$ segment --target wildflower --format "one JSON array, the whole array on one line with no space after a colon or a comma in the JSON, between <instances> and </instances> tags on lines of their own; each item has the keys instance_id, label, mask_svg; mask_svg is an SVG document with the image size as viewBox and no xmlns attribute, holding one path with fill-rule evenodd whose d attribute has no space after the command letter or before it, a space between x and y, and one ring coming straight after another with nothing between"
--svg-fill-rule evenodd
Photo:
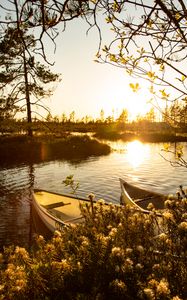
<instances>
[{"instance_id":1,"label":"wildflower","mask_svg":"<svg viewBox=\"0 0 187 300\"><path fill-rule=\"evenodd\" d=\"M55 246L52 244L47 244L46 247L46 252L50 252L55 250Z\"/></svg>"},{"instance_id":2,"label":"wildflower","mask_svg":"<svg viewBox=\"0 0 187 300\"><path fill-rule=\"evenodd\" d=\"M90 200L94 200L95 196L93 193L90 193L88 196L88 197Z\"/></svg>"},{"instance_id":3,"label":"wildflower","mask_svg":"<svg viewBox=\"0 0 187 300\"><path fill-rule=\"evenodd\" d=\"M168 295L170 294L169 285L167 281L165 281L167 280L163 278L157 286L157 293L160 295Z\"/></svg>"},{"instance_id":4,"label":"wildflower","mask_svg":"<svg viewBox=\"0 0 187 300\"><path fill-rule=\"evenodd\" d=\"M89 243L88 239L85 237L84 236L82 243L83 248L84 247L88 247Z\"/></svg>"},{"instance_id":5,"label":"wildflower","mask_svg":"<svg viewBox=\"0 0 187 300\"><path fill-rule=\"evenodd\" d=\"M120 247L113 247L112 250L112 255L116 256L120 256L121 255L121 251L122 251Z\"/></svg>"},{"instance_id":6,"label":"wildflower","mask_svg":"<svg viewBox=\"0 0 187 300\"><path fill-rule=\"evenodd\" d=\"M175 204L175 201L171 199L167 199L164 203L165 207L169 209L173 208Z\"/></svg>"},{"instance_id":7,"label":"wildflower","mask_svg":"<svg viewBox=\"0 0 187 300\"><path fill-rule=\"evenodd\" d=\"M128 257L125 261L123 268L125 272L127 272L132 271L133 267L133 261L129 258Z\"/></svg>"},{"instance_id":8,"label":"wildflower","mask_svg":"<svg viewBox=\"0 0 187 300\"><path fill-rule=\"evenodd\" d=\"M144 251L144 249L142 245L138 245L137 248L137 250L141 253L145 252Z\"/></svg>"},{"instance_id":9,"label":"wildflower","mask_svg":"<svg viewBox=\"0 0 187 300\"><path fill-rule=\"evenodd\" d=\"M100 205L104 205L105 204L105 200L101 199L100 199L96 202L100 204Z\"/></svg>"},{"instance_id":10,"label":"wildflower","mask_svg":"<svg viewBox=\"0 0 187 300\"><path fill-rule=\"evenodd\" d=\"M41 235L37 236L37 237L36 241L38 245L43 245L45 241L43 236Z\"/></svg>"},{"instance_id":11,"label":"wildflower","mask_svg":"<svg viewBox=\"0 0 187 300\"><path fill-rule=\"evenodd\" d=\"M182 218L185 220L187 220L187 213L186 212L182 214Z\"/></svg>"},{"instance_id":12,"label":"wildflower","mask_svg":"<svg viewBox=\"0 0 187 300\"><path fill-rule=\"evenodd\" d=\"M26 280L21 279L17 279L15 283L16 287L15 285L17 291L19 291L24 288L26 287Z\"/></svg>"},{"instance_id":13,"label":"wildflower","mask_svg":"<svg viewBox=\"0 0 187 300\"><path fill-rule=\"evenodd\" d=\"M62 259L61 261L61 265L64 270L69 270L70 269L70 265L68 261L66 260L68 259Z\"/></svg>"},{"instance_id":14,"label":"wildflower","mask_svg":"<svg viewBox=\"0 0 187 300\"><path fill-rule=\"evenodd\" d=\"M173 300L183 300L177 296L176 296L171 299Z\"/></svg>"},{"instance_id":15,"label":"wildflower","mask_svg":"<svg viewBox=\"0 0 187 300\"><path fill-rule=\"evenodd\" d=\"M167 211L166 210L163 214L163 215L167 220L174 221L174 217L173 214Z\"/></svg>"},{"instance_id":16,"label":"wildflower","mask_svg":"<svg viewBox=\"0 0 187 300\"><path fill-rule=\"evenodd\" d=\"M183 221L185 222L181 222L178 227L179 229L183 231L187 231L187 222Z\"/></svg>"},{"instance_id":17,"label":"wildflower","mask_svg":"<svg viewBox=\"0 0 187 300\"><path fill-rule=\"evenodd\" d=\"M185 198L184 197L181 201L183 205L187 205L187 199Z\"/></svg>"},{"instance_id":18,"label":"wildflower","mask_svg":"<svg viewBox=\"0 0 187 300\"><path fill-rule=\"evenodd\" d=\"M29 257L29 255L25 248L24 248L17 246L15 250L15 254L16 254L22 258L23 260L27 260Z\"/></svg>"},{"instance_id":19,"label":"wildflower","mask_svg":"<svg viewBox=\"0 0 187 300\"><path fill-rule=\"evenodd\" d=\"M147 207L148 210L153 210L154 209L154 205L151 203L149 203Z\"/></svg>"},{"instance_id":20,"label":"wildflower","mask_svg":"<svg viewBox=\"0 0 187 300\"><path fill-rule=\"evenodd\" d=\"M166 238L166 244L169 246L173 245L172 244L172 240L168 238L167 240Z\"/></svg>"},{"instance_id":21,"label":"wildflower","mask_svg":"<svg viewBox=\"0 0 187 300\"><path fill-rule=\"evenodd\" d=\"M163 241L166 241L168 237L167 236L165 233L161 233L159 236L159 239Z\"/></svg>"},{"instance_id":22,"label":"wildflower","mask_svg":"<svg viewBox=\"0 0 187 300\"><path fill-rule=\"evenodd\" d=\"M153 300L155 299L153 290L149 288L145 288L144 291L144 292L148 299Z\"/></svg>"},{"instance_id":23,"label":"wildflower","mask_svg":"<svg viewBox=\"0 0 187 300\"><path fill-rule=\"evenodd\" d=\"M112 228L109 234L110 237L115 237L115 236L117 233L117 228Z\"/></svg>"},{"instance_id":24,"label":"wildflower","mask_svg":"<svg viewBox=\"0 0 187 300\"><path fill-rule=\"evenodd\" d=\"M137 270L142 270L143 269L143 265L139 263L137 263L135 267Z\"/></svg>"},{"instance_id":25,"label":"wildflower","mask_svg":"<svg viewBox=\"0 0 187 300\"><path fill-rule=\"evenodd\" d=\"M154 264L152 268L152 269L156 271L160 269L160 265L158 264Z\"/></svg>"},{"instance_id":26,"label":"wildflower","mask_svg":"<svg viewBox=\"0 0 187 300\"><path fill-rule=\"evenodd\" d=\"M5 287L6 286L1 284L0 287L0 292L4 290Z\"/></svg>"},{"instance_id":27,"label":"wildflower","mask_svg":"<svg viewBox=\"0 0 187 300\"><path fill-rule=\"evenodd\" d=\"M154 279L151 279L148 284L149 284L149 287L153 289L155 289L157 287L158 283L158 281Z\"/></svg>"},{"instance_id":28,"label":"wildflower","mask_svg":"<svg viewBox=\"0 0 187 300\"><path fill-rule=\"evenodd\" d=\"M122 280L116 279L115 280L114 279L110 285L116 290L121 292L125 292L126 290L126 285Z\"/></svg>"},{"instance_id":29,"label":"wildflower","mask_svg":"<svg viewBox=\"0 0 187 300\"><path fill-rule=\"evenodd\" d=\"M55 229L54 236L55 237L61 237L62 236L60 231L56 230Z\"/></svg>"},{"instance_id":30,"label":"wildflower","mask_svg":"<svg viewBox=\"0 0 187 300\"><path fill-rule=\"evenodd\" d=\"M15 267L11 262L9 265L8 263L8 267L5 272L8 277L11 278L13 277L15 269Z\"/></svg>"},{"instance_id":31,"label":"wildflower","mask_svg":"<svg viewBox=\"0 0 187 300\"><path fill-rule=\"evenodd\" d=\"M133 249L131 248L126 248L126 254L128 255L132 253L133 251Z\"/></svg>"}]
</instances>

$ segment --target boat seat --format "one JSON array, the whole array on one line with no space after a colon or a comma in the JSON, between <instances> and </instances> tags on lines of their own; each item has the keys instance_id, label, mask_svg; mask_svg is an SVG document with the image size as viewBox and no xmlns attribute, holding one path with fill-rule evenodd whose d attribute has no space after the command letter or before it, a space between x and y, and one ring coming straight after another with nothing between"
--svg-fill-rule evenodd
<instances>
[{"instance_id":1,"label":"boat seat","mask_svg":"<svg viewBox=\"0 0 187 300\"><path fill-rule=\"evenodd\" d=\"M67 205L69 205L72 203L68 202L70 203L58 202L56 203L54 203L42 206L45 207L43 208L50 210L48 209L52 209Z\"/></svg>"},{"instance_id":2,"label":"boat seat","mask_svg":"<svg viewBox=\"0 0 187 300\"><path fill-rule=\"evenodd\" d=\"M154 200L155 198L155 200L160 198L164 199L163 198L162 196L155 195L153 196L149 196L142 198L134 200L135 203L137 203L149 200Z\"/></svg>"}]
</instances>

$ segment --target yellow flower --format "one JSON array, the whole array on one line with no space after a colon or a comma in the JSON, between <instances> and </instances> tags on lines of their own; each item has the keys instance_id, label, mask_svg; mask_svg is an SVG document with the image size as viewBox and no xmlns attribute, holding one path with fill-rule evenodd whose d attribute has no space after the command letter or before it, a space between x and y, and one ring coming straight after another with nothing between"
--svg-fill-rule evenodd
<instances>
[{"instance_id":1,"label":"yellow flower","mask_svg":"<svg viewBox=\"0 0 187 300\"><path fill-rule=\"evenodd\" d=\"M0 285L0 292L2 292L5 287L5 285ZM2 297L2 299L3 299L3 298Z\"/></svg>"},{"instance_id":2,"label":"yellow flower","mask_svg":"<svg viewBox=\"0 0 187 300\"><path fill-rule=\"evenodd\" d=\"M155 299L153 290L149 288L145 288L144 291L145 294L148 299L153 300Z\"/></svg>"},{"instance_id":3,"label":"yellow flower","mask_svg":"<svg viewBox=\"0 0 187 300\"><path fill-rule=\"evenodd\" d=\"M183 231L187 231L187 222L183 221L185 222L181 222L178 226L179 229Z\"/></svg>"},{"instance_id":4,"label":"yellow flower","mask_svg":"<svg viewBox=\"0 0 187 300\"><path fill-rule=\"evenodd\" d=\"M112 228L109 234L110 237L115 237L115 236L117 233L117 228Z\"/></svg>"},{"instance_id":5,"label":"yellow flower","mask_svg":"<svg viewBox=\"0 0 187 300\"><path fill-rule=\"evenodd\" d=\"M161 233L159 236L159 239L163 241L166 241L168 237L167 236L165 233Z\"/></svg>"},{"instance_id":6,"label":"yellow flower","mask_svg":"<svg viewBox=\"0 0 187 300\"><path fill-rule=\"evenodd\" d=\"M169 289L169 285L167 281L165 280L167 279L162 279L158 285L157 288L157 293L160 295L169 295L170 291Z\"/></svg>"},{"instance_id":7,"label":"yellow flower","mask_svg":"<svg viewBox=\"0 0 187 300\"><path fill-rule=\"evenodd\" d=\"M163 214L164 217L168 220L174 221L174 218L173 214L167 211L166 210Z\"/></svg>"},{"instance_id":8,"label":"yellow flower","mask_svg":"<svg viewBox=\"0 0 187 300\"><path fill-rule=\"evenodd\" d=\"M113 247L112 250L112 255L119 256L121 255L121 251L122 251L120 247Z\"/></svg>"},{"instance_id":9,"label":"yellow flower","mask_svg":"<svg viewBox=\"0 0 187 300\"><path fill-rule=\"evenodd\" d=\"M100 199L96 202L102 205L106 204L105 203L105 200L104 199Z\"/></svg>"}]
</instances>

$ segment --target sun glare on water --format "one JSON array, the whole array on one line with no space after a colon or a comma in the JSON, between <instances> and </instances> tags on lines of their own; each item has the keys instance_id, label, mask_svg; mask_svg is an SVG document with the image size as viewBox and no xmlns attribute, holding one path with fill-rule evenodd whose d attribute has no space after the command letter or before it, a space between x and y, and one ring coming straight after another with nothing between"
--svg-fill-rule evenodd
<instances>
[{"instance_id":1,"label":"sun glare on water","mask_svg":"<svg viewBox=\"0 0 187 300\"><path fill-rule=\"evenodd\" d=\"M137 168L140 165L148 158L150 154L150 150L149 145L144 144L139 141L135 140L136 141L130 142L128 143L126 149L127 150L126 155L127 159L129 163L133 168Z\"/></svg>"}]
</instances>

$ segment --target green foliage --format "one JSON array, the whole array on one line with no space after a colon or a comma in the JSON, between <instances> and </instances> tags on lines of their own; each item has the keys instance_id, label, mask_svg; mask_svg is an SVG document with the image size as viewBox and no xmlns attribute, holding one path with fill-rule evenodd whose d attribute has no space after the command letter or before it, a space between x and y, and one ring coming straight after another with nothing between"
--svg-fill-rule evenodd
<instances>
[{"instance_id":1,"label":"green foliage","mask_svg":"<svg viewBox=\"0 0 187 300\"><path fill-rule=\"evenodd\" d=\"M74 179L73 178L74 175L68 175L65 180L64 179L62 183L67 187L67 186L71 188L73 194L75 194L77 190L79 187L79 182L76 183Z\"/></svg>"},{"instance_id":2,"label":"green foliage","mask_svg":"<svg viewBox=\"0 0 187 300\"><path fill-rule=\"evenodd\" d=\"M187 276L186 259L187 233L187 199L177 202L166 200L166 209L159 223L159 231L157 226L158 221L154 210L148 215L129 208L112 205L105 205L102 199L92 207L88 204L81 207L85 222L81 224L67 227L61 232L56 232L51 240L46 242L42 236L37 236L37 247L30 253L19 247L7 248L0 256L0 299L85 299L127 299L131 300L138 299L157 299L174 300L185 299L185 289Z\"/></svg>"}]
</instances>

